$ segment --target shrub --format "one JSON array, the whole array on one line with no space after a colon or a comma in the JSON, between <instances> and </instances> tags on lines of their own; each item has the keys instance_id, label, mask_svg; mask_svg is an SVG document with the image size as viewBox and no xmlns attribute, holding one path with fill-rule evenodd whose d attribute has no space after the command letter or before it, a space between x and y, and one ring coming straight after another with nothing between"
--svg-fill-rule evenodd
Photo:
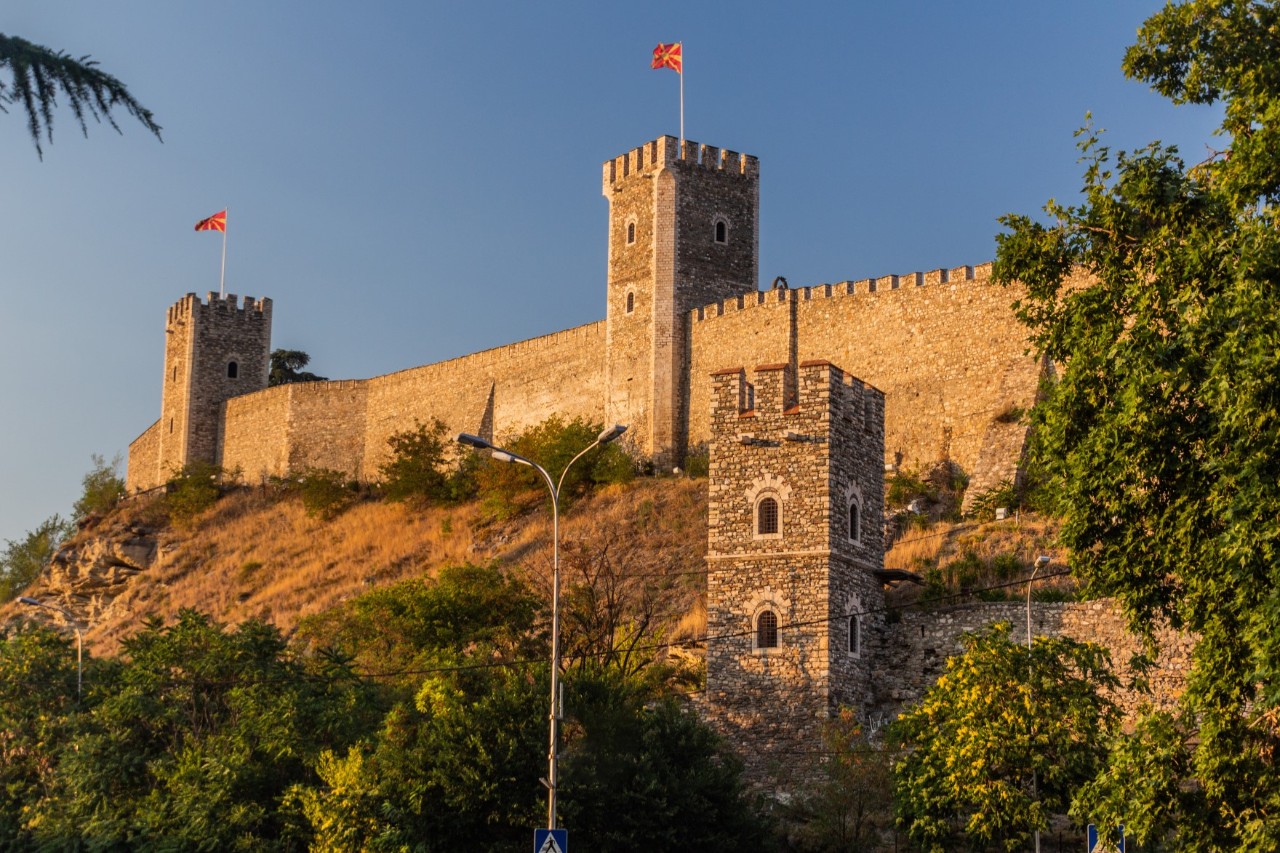
<instances>
[{"instance_id":1,"label":"shrub","mask_svg":"<svg viewBox=\"0 0 1280 853\"><path fill-rule=\"evenodd\" d=\"M205 462L193 462L183 467L168 481L165 505L171 520L182 523L189 522L216 502L222 492L219 483L224 473L219 466Z\"/></svg>"},{"instance_id":2,"label":"shrub","mask_svg":"<svg viewBox=\"0 0 1280 853\"><path fill-rule=\"evenodd\" d=\"M507 449L542 466L556 483L576 455L595 441L604 427L578 418L566 423L558 416L553 416L504 444ZM541 476L529 466L489 461L475 469L476 482L487 509L498 518L506 518L540 499L543 487ZM561 509L595 485L629 482L635 475L635 463L620 445L612 443L591 450L568 471L561 488Z\"/></svg>"},{"instance_id":3,"label":"shrub","mask_svg":"<svg viewBox=\"0 0 1280 853\"><path fill-rule=\"evenodd\" d=\"M343 472L325 468L313 468L306 471L298 481L298 489L307 515L327 520L334 518L347 508L354 501L355 493Z\"/></svg>"},{"instance_id":4,"label":"shrub","mask_svg":"<svg viewBox=\"0 0 1280 853\"><path fill-rule=\"evenodd\" d=\"M461 499L446 469L445 447L447 428L438 418L427 425L416 421L413 429L393 434L388 440L392 458L380 470L386 496L390 500L421 506Z\"/></svg>"},{"instance_id":5,"label":"shrub","mask_svg":"<svg viewBox=\"0 0 1280 853\"><path fill-rule=\"evenodd\" d=\"M102 515L111 511L125 494L125 484L119 473L122 458L117 454L108 465L105 461L104 457L98 454L91 454L93 466L82 480L82 496L73 505L74 518L78 521L94 514Z\"/></svg>"},{"instance_id":6,"label":"shrub","mask_svg":"<svg viewBox=\"0 0 1280 853\"><path fill-rule=\"evenodd\" d=\"M685 463L685 470L688 476L695 478L706 478L709 473L709 451L705 444L691 450L686 456Z\"/></svg>"}]
</instances>

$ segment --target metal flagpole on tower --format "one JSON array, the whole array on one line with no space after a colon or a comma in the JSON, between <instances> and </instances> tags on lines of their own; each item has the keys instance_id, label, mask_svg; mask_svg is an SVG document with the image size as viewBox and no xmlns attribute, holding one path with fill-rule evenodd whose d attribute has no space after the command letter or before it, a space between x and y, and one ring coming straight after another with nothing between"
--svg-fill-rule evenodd
<instances>
[{"instance_id":1,"label":"metal flagpole on tower","mask_svg":"<svg viewBox=\"0 0 1280 853\"><path fill-rule=\"evenodd\" d=\"M679 74L680 84L680 147L681 157L683 157L684 145L684 91L683 82L684 78L683 71L683 44L681 41L680 55L681 53Z\"/></svg>"},{"instance_id":2,"label":"metal flagpole on tower","mask_svg":"<svg viewBox=\"0 0 1280 853\"><path fill-rule=\"evenodd\" d=\"M227 227L224 219L222 256L220 279L220 297L225 298L225 263L226 259ZM224 209L224 216L229 214L229 206Z\"/></svg>"}]
</instances>

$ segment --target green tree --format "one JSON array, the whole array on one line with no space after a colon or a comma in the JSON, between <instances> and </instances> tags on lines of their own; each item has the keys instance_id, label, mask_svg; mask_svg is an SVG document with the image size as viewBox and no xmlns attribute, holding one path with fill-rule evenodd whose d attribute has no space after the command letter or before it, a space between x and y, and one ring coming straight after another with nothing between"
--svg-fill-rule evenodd
<instances>
[{"instance_id":1,"label":"green tree","mask_svg":"<svg viewBox=\"0 0 1280 853\"><path fill-rule=\"evenodd\" d=\"M965 654L948 660L945 673L916 706L907 710L891 727L903 753L894 766L894 791L899 821L915 842L931 852L945 850L958 835L980 849L1018 850L1037 828L1046 828L1049 815L1066 812L1073 791L1099 771L1106 755L1104 741L1117 716L1113 703L1099 694L1099 688L1116 686L1105 650L1095 645L1058 638L1037 638L1031 649L1008 640L1009 624L998 624L981 633L965 636Z\"/></svg>"},{"instance_id":2,"label":"green tree","mask_svg":"<svg viewBox=\"0 0 1280 853\"><path fill-rule=\"evenodd\" d=\"M718 736L689 708L672 696L655 697L646 685L613 671L578 673L567 682L565 744L561 765L561 809L564 825L571 827L576 844L601 853L622 853L643 849L715 851L768 850L771 828L760 816L761 810L744 791L741 762L727 750Z\"/></svg>"},{"instance_id":3,"label":"green tree","mask_svg":"<svg viewBox=\"0 0 1280 853\"><path fill-rule=\"evenodd\" d=\"M125 483L120 474L121 457L117 454L109 464L100 454L92 454L91 459L94 467L82 479L82 496L73 504L73 517L78 521L95 514L100 515L110 512L125 495Z\"/></svg>"},{"instance_id":4,"label":"green tree","mask_svg":"<svg viewBox=\"0 0 1280 853\"><path fill-rule=\"evenodd\" d=\"M41 523L22 540L7 540L4 549L0 553L0 602L7 601L15 597L30 584L48 567L55 552L73 529L73 525L56 514Z\"/></svg>"},{"instance_id":5,"label":"green tree","mask_svg":"<svg viewBox=\"0 0 1280 853\"><path fill-rule=\"evenodd\" d=\"M567 465L578 453L592 444L603 430L602 425L577 418L567 422L556 414L503 444L505 448L540 465L558 482ZM490 510L500 518L508 517L524 509L537 505L546 495L544 482L536 471L528 466L492 461L478 468L475 475L481 497ZM634 476L635 464L623 447L615 442L593 448L565 474L560 494L562 510L576 498L597 484L629 482Z\"/></svg>"},{"instance_id":6,"label":"green tree","mask_svg":"<svg viewBox=\"0 0 1280 853\"><path fill-rule=\"evenodd\" d=\"M435 419L430 425L416 423L413 429L395 433L387 440L392 455L380 470L384 489L388 499L420 507L443 502L458 500L468 496L469 490L465 483L468 475L461 467L450 472L445 452L447 428L441 420Z\"/></svg>"},{"instance_id":7,"label":"green tree","mask_svg":"<svg viewBox=\"0 0 1280 853\"><path fill-rule=\"evenodd\" d=\"M1177 103L1222 104L1224 150L1188 168L1173 149L1158 144L1114 156L1088 127L1081 134L1086 167L1083 196L1076 206L1049 202L1047 223L1009 215L998 244L995 278L1026 286L1018 308L1040 350L1063 366L1060 381L1036 414L1041 464L1055 480L1064 542L1088 594L1116 596L1136 629L1147 631L1164 620L1198 635L1181 719L1194 739L1185 784L1204 790L1207 820L1226 848L1280 847L1280 769L1276 765L1278 732L1272 716L1280 704L1280 316L1273 307L1280 298L1280 74L1280 10L1275 2L1195 0L1169 5L1146 21L1124 59L1124 71ZM1111 784L1129 787L1134 803L1147 800L1140 778L1115 776ZM1182 826L1183 838L1202 837L1198 827ZM1186 849L1218 849L1211 844L1186 842Z\"/></svg>"},{"instance_id":8,"label":"green tree","mask_svg":"<svg viewBox=\"0 0 1280 853\"><path fill-rule=\"evenodd\" d=\"M51 795L42 801L29 825L39 844L64 850L86 844L96 849L171 850L177 849L238 850L285 849L300 840L280 807L289 786L309 780L322 749L343 749L372 726L366 689L338 659L320 657L312 666L291 657L277 628L251 620L230 631L193 611L183 611L172 626L150 623L143 632L123 642L125 658L103 689L93 714L62 755Z\"/></svg>"},{"instance_id":9,"label":"green tree","mask_svg":"<svg viewBox=\"0 0 1280 853\"><path fill-rule=\"evenodd\" d=\"M33 808L51 790L56 766L75 728L77 693L75 648L65 634L40 627L30 627L0 638L0 849L31 849L32 837L24 825Z\"/></svg>"},{"instance_id":10,"label":"green tree","mask_svg":"<svg viewBox=\"0 0 1280 853\"><path fill-rule=\"evenodd\" d=\"M875 742L867 736L862 725L850 709L841 709L840 713L824 724L822 735L823 752L815 780L786 809L787 820L795 826L793 834L800 850L809 851L841 851L874 849L878 833L892 825L893 813L891 763L892 753L884 742Z\"/></svg>"},{"instance_id":11,"label":"green tree","mask_svg":"<svg viewBox=\"0 0 1280 853\"><path fill-rule=\"evenodd\" d=\"M302 370L310 363L310 356L304 351L277 349L270 353L269 386L304 382L327 381L327 377L320 376Z\"/></svg>"},{"instance_id":12,"label":"green tree","mask_svg":"<svg viewBox=\"0 0 1280 853\"><path fill-rule=\"evenodd\" d=\"M83 133L87 136L87 117L106 122L120 133L111 110L118 108L125 110L159 139L161 128L154 120L153 115L136 100L121 81L97 67L97 63L86 56L77 60L60 51L55 51L20 38L0 33L0 68L9 71L9 82L0 81L0 111L7 112L6 104L20 104L26 114L28 129L38 154L42 158L41 137L52 143L53 112L60 91L64 95Z\"/></svg>"}]
</instances>

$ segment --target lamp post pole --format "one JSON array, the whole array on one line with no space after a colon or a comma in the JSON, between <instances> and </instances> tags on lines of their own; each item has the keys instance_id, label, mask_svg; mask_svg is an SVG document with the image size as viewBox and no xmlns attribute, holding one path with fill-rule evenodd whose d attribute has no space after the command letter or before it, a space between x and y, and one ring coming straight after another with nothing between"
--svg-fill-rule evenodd
<instances>
[{"instance_id":1,"label":"lamp post pole","mask_svg":"<svg viewBox=\"0 0 1280 853\"><path fill-rule=\"evenodd\" d=\"M1027 584L1026 625L1026 643L1029 651L1032 647L1031 598L1032 585L1039 570L1050 563L1050 556L1042 555L1035 559L1032 572ZM1040 853L1040 831L1037 827L1035 831L1035 853ZM1037 790L1038 784L1035 772L1033 769L1033 795Z\"/></svg>"},{"instance_id":2,"label":"lamp post pole","mask_svg":"<svg viewBox=\"0 0 1280 853\"><path fill-rule=\"evenodd\" d=\"M491 450L491 457L499 461L522 464L536 469L544 480L552 497L553 521L552 639L549 728L548 777L545 781L548 791L547 829L557 829L556 815L558 780L558 735L560 715L559 703L560 627L559 593L560 589L559 558L559 511L558 507L560 491L568 471L581 457L594 448L617 439L626 431L627 426L615 425L601 432L593 443L582 450L566 465L557 483L542 466L520 455L496 446L485 439L468 433L460 433L456 439L458 443L477 449Z\"/></svg>"},{"instance_id":3,"label":"lamp post pole","mask_svg":"<svg viewBox=\"0 0 1280 853\"><path fill-rule=\"evenodd\" d=\"M83 651L82 632L75 617L63 608L48 604L33 598L23 596L18 599L20 603L31 606L39 607L60 613L67 618L77 638L77 699L79 700L82 696Z\"/></svg>"}]
</instances>

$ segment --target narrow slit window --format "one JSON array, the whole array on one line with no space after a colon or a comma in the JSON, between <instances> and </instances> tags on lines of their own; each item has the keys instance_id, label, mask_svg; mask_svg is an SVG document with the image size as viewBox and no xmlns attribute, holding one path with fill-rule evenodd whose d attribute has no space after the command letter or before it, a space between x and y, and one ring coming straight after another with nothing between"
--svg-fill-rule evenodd
<instances>
[{"instance_id":1,"label":"narrow slit window","mask_svg":"<svg viewBox=\"0 0 1280 853\"><path fill-rule=\"evenodd\" d=\"M851 541L856 542L860 540L860 506L856 501L849 504L849 515L848 536Z\"/></svg>"},{"instance_id":2,"label":"narrow slit window","mask_svg":"<svg viewBox=\"0 0 1280 853\"><path fill-rule=\"evenodd\" d=\"M228 363L227 368L227 378L234 379L238 378L238 362L233 360Z\"/></svg>"},{"instance_id":3,"label":"narrow slit window","mask_svg":"<svg viewBox=\"0 0 1280 853\"><path fill-rule=\"evenodd\" d=\"M856 614L849 615L848 624L849 635L848 640L848 650L851 655L860 655L860 617Z\"/></svg>"},{"instance_id":4,"label":"narrow slit window","mask_svg":"<svg viewBox=\"0 0 1280 853\"><path fill-rule=\"evenodd\" d=\"M636 224L630 221L627 225L627 244L634 244L636 239Z\"/></svg>"},{"instance_id":5,"label":"narrow slit window","mask_svg":"<svg viewBox=\"0 0 1280 853\"><path fill-rule=\"evenodd\" d=\"M634 293L628 292L626 300L626 313L632 313L634 309Z\"/></svg>"},{"instance_id":6,"label":"narrow slit window","mask_svg":"<svg viewBox=\"0 0 1280 853\"><path fill-rule=\"evenodd\" d=\"M714 242L722 244L727 243L727 223L723 220L716 220L714 227Z\"/></svg>"},{"instance_id":7,"label":"narrow slit window","mask_svg":"<svg viewBox=\"0 0 1280 853\"><path fill-rule=\"evenodd\" d=\"M757 617L756 636L756 647L762 649L778 647L778 622L777 615L771 610L765 610Z\"/></svg>"}]
</instances>

